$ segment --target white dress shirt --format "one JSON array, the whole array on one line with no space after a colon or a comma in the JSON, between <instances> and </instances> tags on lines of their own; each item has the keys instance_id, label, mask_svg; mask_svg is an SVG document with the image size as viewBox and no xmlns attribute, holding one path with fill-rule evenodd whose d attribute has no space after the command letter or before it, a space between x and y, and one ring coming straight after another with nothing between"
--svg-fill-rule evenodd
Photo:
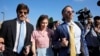
<instances>
[{"instance_id":1,"label":"white dress shirt","mask_svg":"<svg viewBox=\"0 0 100 56\"><path fill-rule=\"evenodd\" d=\"M18 19L16 22L17 26L16 24L17 28L16 26L16 37L14 46L13 51L16 52L17 52L18 41L19 37L20 29L20 23ZM24 23L24 34L26 38L26 22L24 20L25 25Z\"/></svg>"},{"instance_id":2,"label":"white dress shirt","mask_svg":"<svg viewBox=\"0 0 100 56\"><path fill-rule=\"evenodd\" d=\"M81 44L80 40L81 38L81 29L77 26L79 25L76 25L72 20L71 22L66 24L68 24L67 27L69 32L69 28L70 24L72 24L74 29L73 28L75 35L75 43L76 53L78 54L82 53L80 52Z\"/></svg>"}]
</instances>

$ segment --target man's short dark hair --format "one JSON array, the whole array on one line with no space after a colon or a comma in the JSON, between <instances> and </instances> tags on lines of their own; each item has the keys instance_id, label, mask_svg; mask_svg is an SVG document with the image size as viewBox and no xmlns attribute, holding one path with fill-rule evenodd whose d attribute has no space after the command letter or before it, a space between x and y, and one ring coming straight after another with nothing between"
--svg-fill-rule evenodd
<instances>
[{"instance_id":1,"label":"man's short dark hair","mask_svg":"<svg viewBox=\"0 0 100 56\"><path fill-rule=\"evenodd\" d=\"M94 22L96 20L100 20L100 16L95 16L94 18Z\"/></svg>"},{"instance_id":2,"label":"man's short dark hair","mask_svg":"<svg viewBox=\"0 0 100 56\"><path fill-rule=\"evenodd\" d=\"M94 18L94 22L95 26L99 25L97 24L97 20L100 20L100 16L95 16Z\"/></svg>"},{"instance_id":3,"label":"man's short dark hair","mask_svg":"<svg viewBox=\"0 0 100 56\"><path fill-rule=\"evenodd\" d=\"M69 5L65 6L62 10L62 15L64 13L66 8L68 7L72 8L72 6Z\"/></svg>"},{"instance_id":4,"label":"man's short dark hair","mask_svg":"<svg viewBox=\"0 0 100 56\"><path fill-rule=\"evenodd\" d=\"M27 5L23 3L22 3L18 4L16 11L18 13L19 10L26 9L27 11L27 13L29 13L29 9Z\"/></svg>"}]
</instances>

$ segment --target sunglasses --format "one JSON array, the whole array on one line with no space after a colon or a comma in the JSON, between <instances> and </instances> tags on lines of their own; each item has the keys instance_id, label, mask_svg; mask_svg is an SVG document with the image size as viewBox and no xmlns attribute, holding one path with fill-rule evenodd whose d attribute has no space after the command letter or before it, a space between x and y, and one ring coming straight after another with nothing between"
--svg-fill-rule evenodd
<instances>
[{"instance_id":1,"label":"sunglasses","mask_svg":"<svg viewBox=\"0 0 100 56\"><path fill-rule=\"evenodd\" d=\"M64 13L74 13L74 11L67 11Z\"/></svg>"},{"instance_id":2,"label":"sunglasses","mask_svg":"<svg viewBox=\"0 0 100 56\"><path fill-rule=\"evenodd\" d=\"M27 12L25 12L19 11L20 14L24 13L26 16Z\"/></svg>"}]
</instances>

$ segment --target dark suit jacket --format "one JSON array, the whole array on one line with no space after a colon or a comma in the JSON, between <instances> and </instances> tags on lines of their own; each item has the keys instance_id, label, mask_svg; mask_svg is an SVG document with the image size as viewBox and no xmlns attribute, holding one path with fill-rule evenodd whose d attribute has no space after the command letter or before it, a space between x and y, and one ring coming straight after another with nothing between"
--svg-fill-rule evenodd
<instances>
[{"instance_id":1,"label":"dark suit jacket","mask_svg":"<svg viewBox=\"0 0 100 56\"><path fill-rule=\"evenodd\" d=\"M61 42L63 37L66 37L69 42L70 37L69 39L69 35L67 27L67 23L63 22L65 23L63 23L57 27L56 31L55 29L55 34L53 35L55 35L53 39L53 42L54 48L59 48L59 56L68 56L69 52L69 44L67 47L63 47L60 45L60 41ZM86 43L82 40L81 41L82 45L83 47L81 47L84 49L88 47L84 46L83 45L85 45L82 43ZM86 56L89 56L87 54L86 52ZM82 36L81 39L83 39ZM84 51L83 49L82 51ZM59 39L60 39L60 40L59 41Z\"/></svg>"},{"instance_id":2,"label":"dark suit jacket","mask_svg":"<svg viewBox=\"0 0 100 56\"><path fill-rule=\"evenodd\" d=\"M4 21L2 25L1 32L0 31L0 36L4 38L5 42L5 46L6 48L5 52L7 55L8 56L12 54L13 52L14 44L15 44L16 34L16 27L17 29L16 24L16 20L18 19L14 19L12 20ZM26 30L26 36L24 45L23 49L28 45L32 44L31 43L30 38L31 40L31 34L33 30L33 27L30 23L26 22L26 28L27 32ZM13 56L14 55L12 55L12 56Z\"/></svg>"},{"instance_id":3,"label":"dark suit jacket","mask_svg":"<svg viewBox=\"0 0 100 56\"><path fill-rule=\"evenodd\" d=\"M91 28L90 30L85 37L87 44L88 47L99 47L100 45L99 37L100 39L99 35L98 37L97 34L94 29L95 28Z\"/></svg>"}]
</instances>

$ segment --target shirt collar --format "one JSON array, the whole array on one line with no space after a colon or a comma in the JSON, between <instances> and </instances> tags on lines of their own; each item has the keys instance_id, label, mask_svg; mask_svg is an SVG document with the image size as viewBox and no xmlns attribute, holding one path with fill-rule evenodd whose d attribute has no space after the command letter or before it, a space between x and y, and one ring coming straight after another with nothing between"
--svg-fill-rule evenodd
<instances>
[{"instance_id":1,"label":"shirt collar","mask_svg":"<svg viewBox=\"0 0 100 56\"><path fill-rule=\"evenodd\" d=\"M72 20L69 22L64 22L68 25L74 25L74 22Z\"/></svg>"},{"instance_id":2,"label":"shirt collar","mask_svg":"<svg viewBox=\"0 0 100 56\"><path fill-rule=\"evenodd\" d=\"M22 21L17 18L17 22L20 23L25 23L25 21Z\"/></svg>"}]
</instances>

